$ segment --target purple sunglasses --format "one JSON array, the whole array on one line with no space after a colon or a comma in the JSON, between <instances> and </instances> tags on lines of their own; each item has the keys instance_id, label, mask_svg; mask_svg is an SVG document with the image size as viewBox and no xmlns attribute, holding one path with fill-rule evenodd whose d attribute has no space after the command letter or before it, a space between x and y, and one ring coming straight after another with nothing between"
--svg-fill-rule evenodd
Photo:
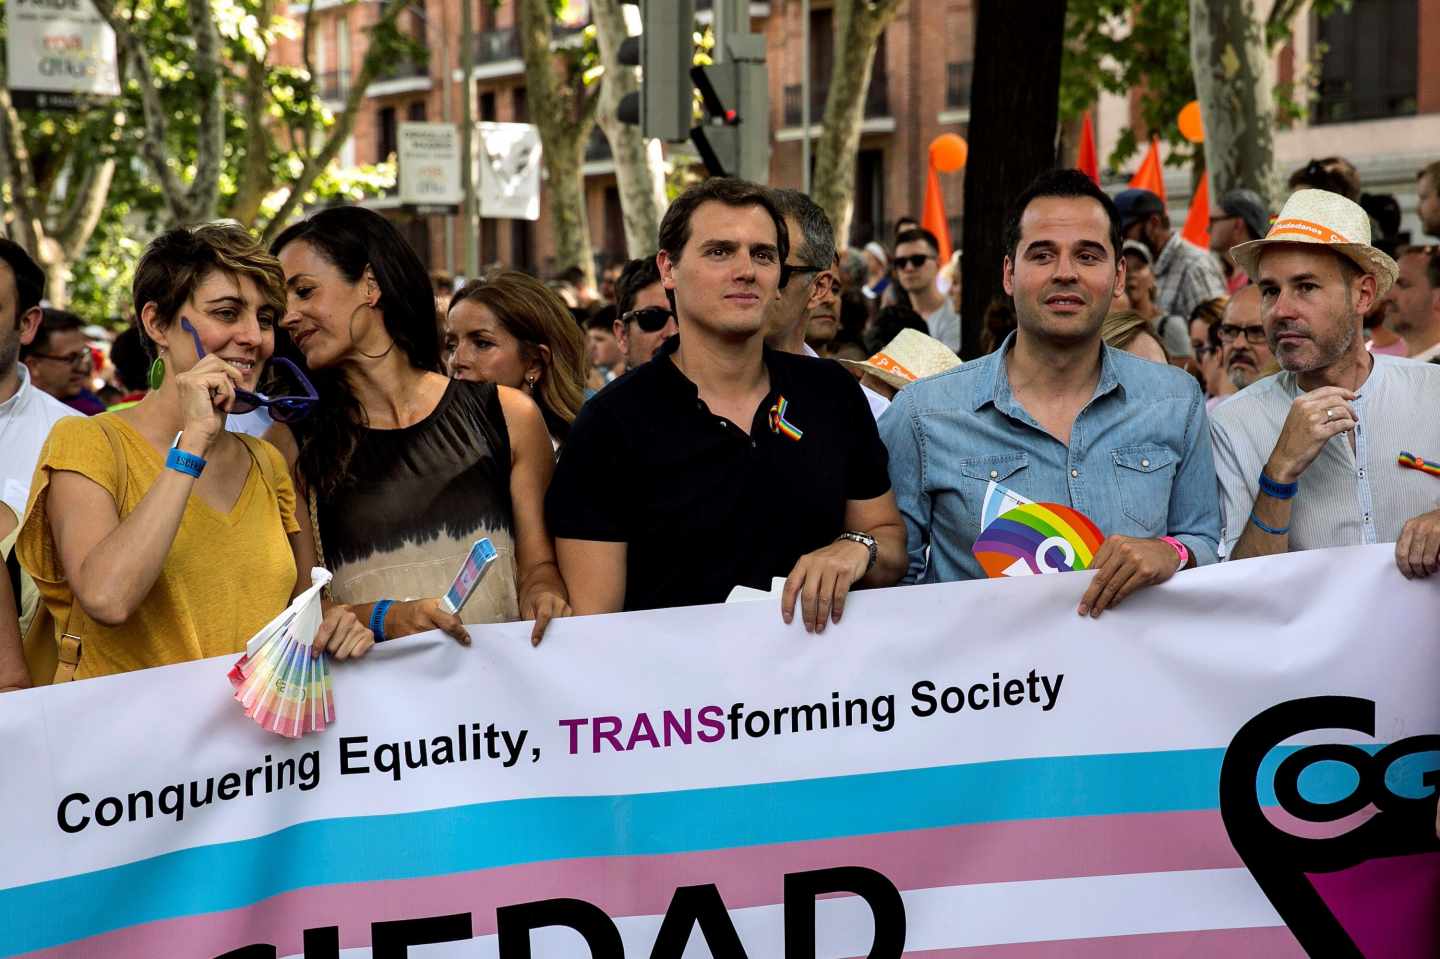
<instances>
[{"instance_id":1,"label":"purple sunglasses","mask_svg":"<svg viewBox=\"0 0 1440 959\"><path fill-rule=\"evenodd\" d=\"M236 398L230 412L238 414L248 413L259 407L268 407L273 420L287 423L297 421L308 416L320 398L313 385L294 363L284 358L273 358L268 362L280 365L289 371L307 395L270 397L262 393L237 389L234 394ZM198 360L206 355L197 332L188 319L182 316L180 320L181 327L192 336Z\"/></svg>"}]
</instances>

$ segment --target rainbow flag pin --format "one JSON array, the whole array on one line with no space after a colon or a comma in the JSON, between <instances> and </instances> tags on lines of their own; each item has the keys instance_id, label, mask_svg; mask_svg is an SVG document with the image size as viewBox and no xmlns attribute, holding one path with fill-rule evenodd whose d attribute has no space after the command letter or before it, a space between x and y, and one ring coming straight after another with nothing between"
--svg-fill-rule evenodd
<instances>
[{"instance_id":1,"label":"rainbow flag pin","mask_svg":"<svg viewBox=\"0 0 1440 959\"><path fill-rule=\"evenodd\" d=\"M1440 464L1428 461L1411 453L1402 451L1398 457L1398 465L1426 473L1431 476L1440 477Z\"/></svg>"},{"instance_id":2,"label":"rainbow flag pin","mask_svg":"<svg viewBox=\"0 0 1440 959\"><path fill-rule=\"evenodd\" d=\"M794 441L799 441L803 436L803 432L786 418L788 403L782 394L774 406L769 410L769 421L772 432L783 435Z\"/></svg>"}]
</instances>

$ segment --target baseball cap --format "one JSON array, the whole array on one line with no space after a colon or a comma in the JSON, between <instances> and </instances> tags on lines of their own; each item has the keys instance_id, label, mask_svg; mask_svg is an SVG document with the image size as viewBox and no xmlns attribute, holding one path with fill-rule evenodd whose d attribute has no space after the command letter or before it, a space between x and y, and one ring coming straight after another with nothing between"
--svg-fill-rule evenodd
<instances>
[{"instance_id":1,"label":"baseball cap","mask_svg":"<svg viewBox=\"0 0 1440 959\"><path fill-rule=\"evenodd\" d=\"M1113 198L1120 215L1122 232L1136 222L1146 219L1152 215L1166 213L1165 205L1157 195L1151 191L1137 188L1132 188L1120 192Z\"/></svg>"},{"instance_id":2,"label":"baseball cap","mask_svg":"<svg viewBox=\"0 0 1440 959\"><path fill-rule=\"evenodd\" d=\"M1243 188L1229 191L1220 198L1219 206L1227 216L1237 216L1241 218L1254 238L1259 239L1264 237L1269 230L1270 218L1265 202L1256 192Z\"/></svg>"}]
</instances>

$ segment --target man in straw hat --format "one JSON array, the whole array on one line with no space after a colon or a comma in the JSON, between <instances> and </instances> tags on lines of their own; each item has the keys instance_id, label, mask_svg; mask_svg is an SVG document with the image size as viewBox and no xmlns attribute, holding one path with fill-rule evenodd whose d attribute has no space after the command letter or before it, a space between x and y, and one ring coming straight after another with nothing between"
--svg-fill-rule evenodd
<instances>
[{"instance_id":1,"label":"man in straw hat","mask_svg":"<svg viewBox=\"0 0 1440 959\"><path fill-rule=\"evenodd\" d=\"M939 340L913 329L903 329L876 354L863 361L840 359L836 361L861 376L861 386L881 396L887 405L899 390L917 380L946 371L962 364L960 358Z\"/></svg>"},{"instance_id":2,"label":"man in straw hat","mask_svg":"<svg viewBox=\"0 0 1440 959\"><path fill-rule=\"evenodd\" d=\"M908 582L934 582L985 577L985 571L973 553L986 497L1002 488L1031 500L1063 504L1088 516L1107 537L1090 566L1096 571L1078 605L1080 615L1098 615L1138 589L1167 580L1183 567L1215 562L1219 527L1218 507L1203 397L1194 378L1173 366L1154 363L1103 345L1100 328L1113 299L1125 286L1118 213L1111 199L1078 169L1043 173L1012 206L1005 233L1004 286L1016 302L1017 328L993 354L903 388L881 420L881 434L889 450L892 483L907 528Z\"/></svg>"},{"instance_id":3,"label":"man in straw hat","mask_svg":"<svg viewBox=\"0 0 1440 959\"><path fill-rule=\"evenodd\" d=\"M1440 418L1434 411L1434 397L1440 394L1440 368L1366 351L1361 330L1364 315L1387 293L1398 275L1395 260L1371 245L1370 220L1360 205L1327 190L1300 190L1293 194L1265 238L1236 246L1230 255L1260 287L1262 323L1281 372L1254 383L1213 412L1212 430L1223 515L1222 554L1233 559L1323 547L1397 541L1396 564L1407 578L1428 576L1440 567L1440 479L1400 463L1402 451L1432 461L1440 459Z\"/></svg>"}]
</instances>

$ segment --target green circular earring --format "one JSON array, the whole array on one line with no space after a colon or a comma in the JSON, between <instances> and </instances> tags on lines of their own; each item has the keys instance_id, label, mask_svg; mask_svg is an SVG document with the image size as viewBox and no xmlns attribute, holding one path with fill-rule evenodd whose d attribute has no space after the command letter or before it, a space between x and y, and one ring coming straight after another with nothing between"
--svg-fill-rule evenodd
<instances>
[{"instance_id":1,"label":"green circular earring","mask_svg":"<svg viewBox=\"0 0 1440 959\"><path fill-rule=\"evenodd\" d=\"M163 384L165 377L165 365L162 356L157 355L148 370L147 376L149 388L153 391L159 389Z\"/></svg>"}]
</instances>

